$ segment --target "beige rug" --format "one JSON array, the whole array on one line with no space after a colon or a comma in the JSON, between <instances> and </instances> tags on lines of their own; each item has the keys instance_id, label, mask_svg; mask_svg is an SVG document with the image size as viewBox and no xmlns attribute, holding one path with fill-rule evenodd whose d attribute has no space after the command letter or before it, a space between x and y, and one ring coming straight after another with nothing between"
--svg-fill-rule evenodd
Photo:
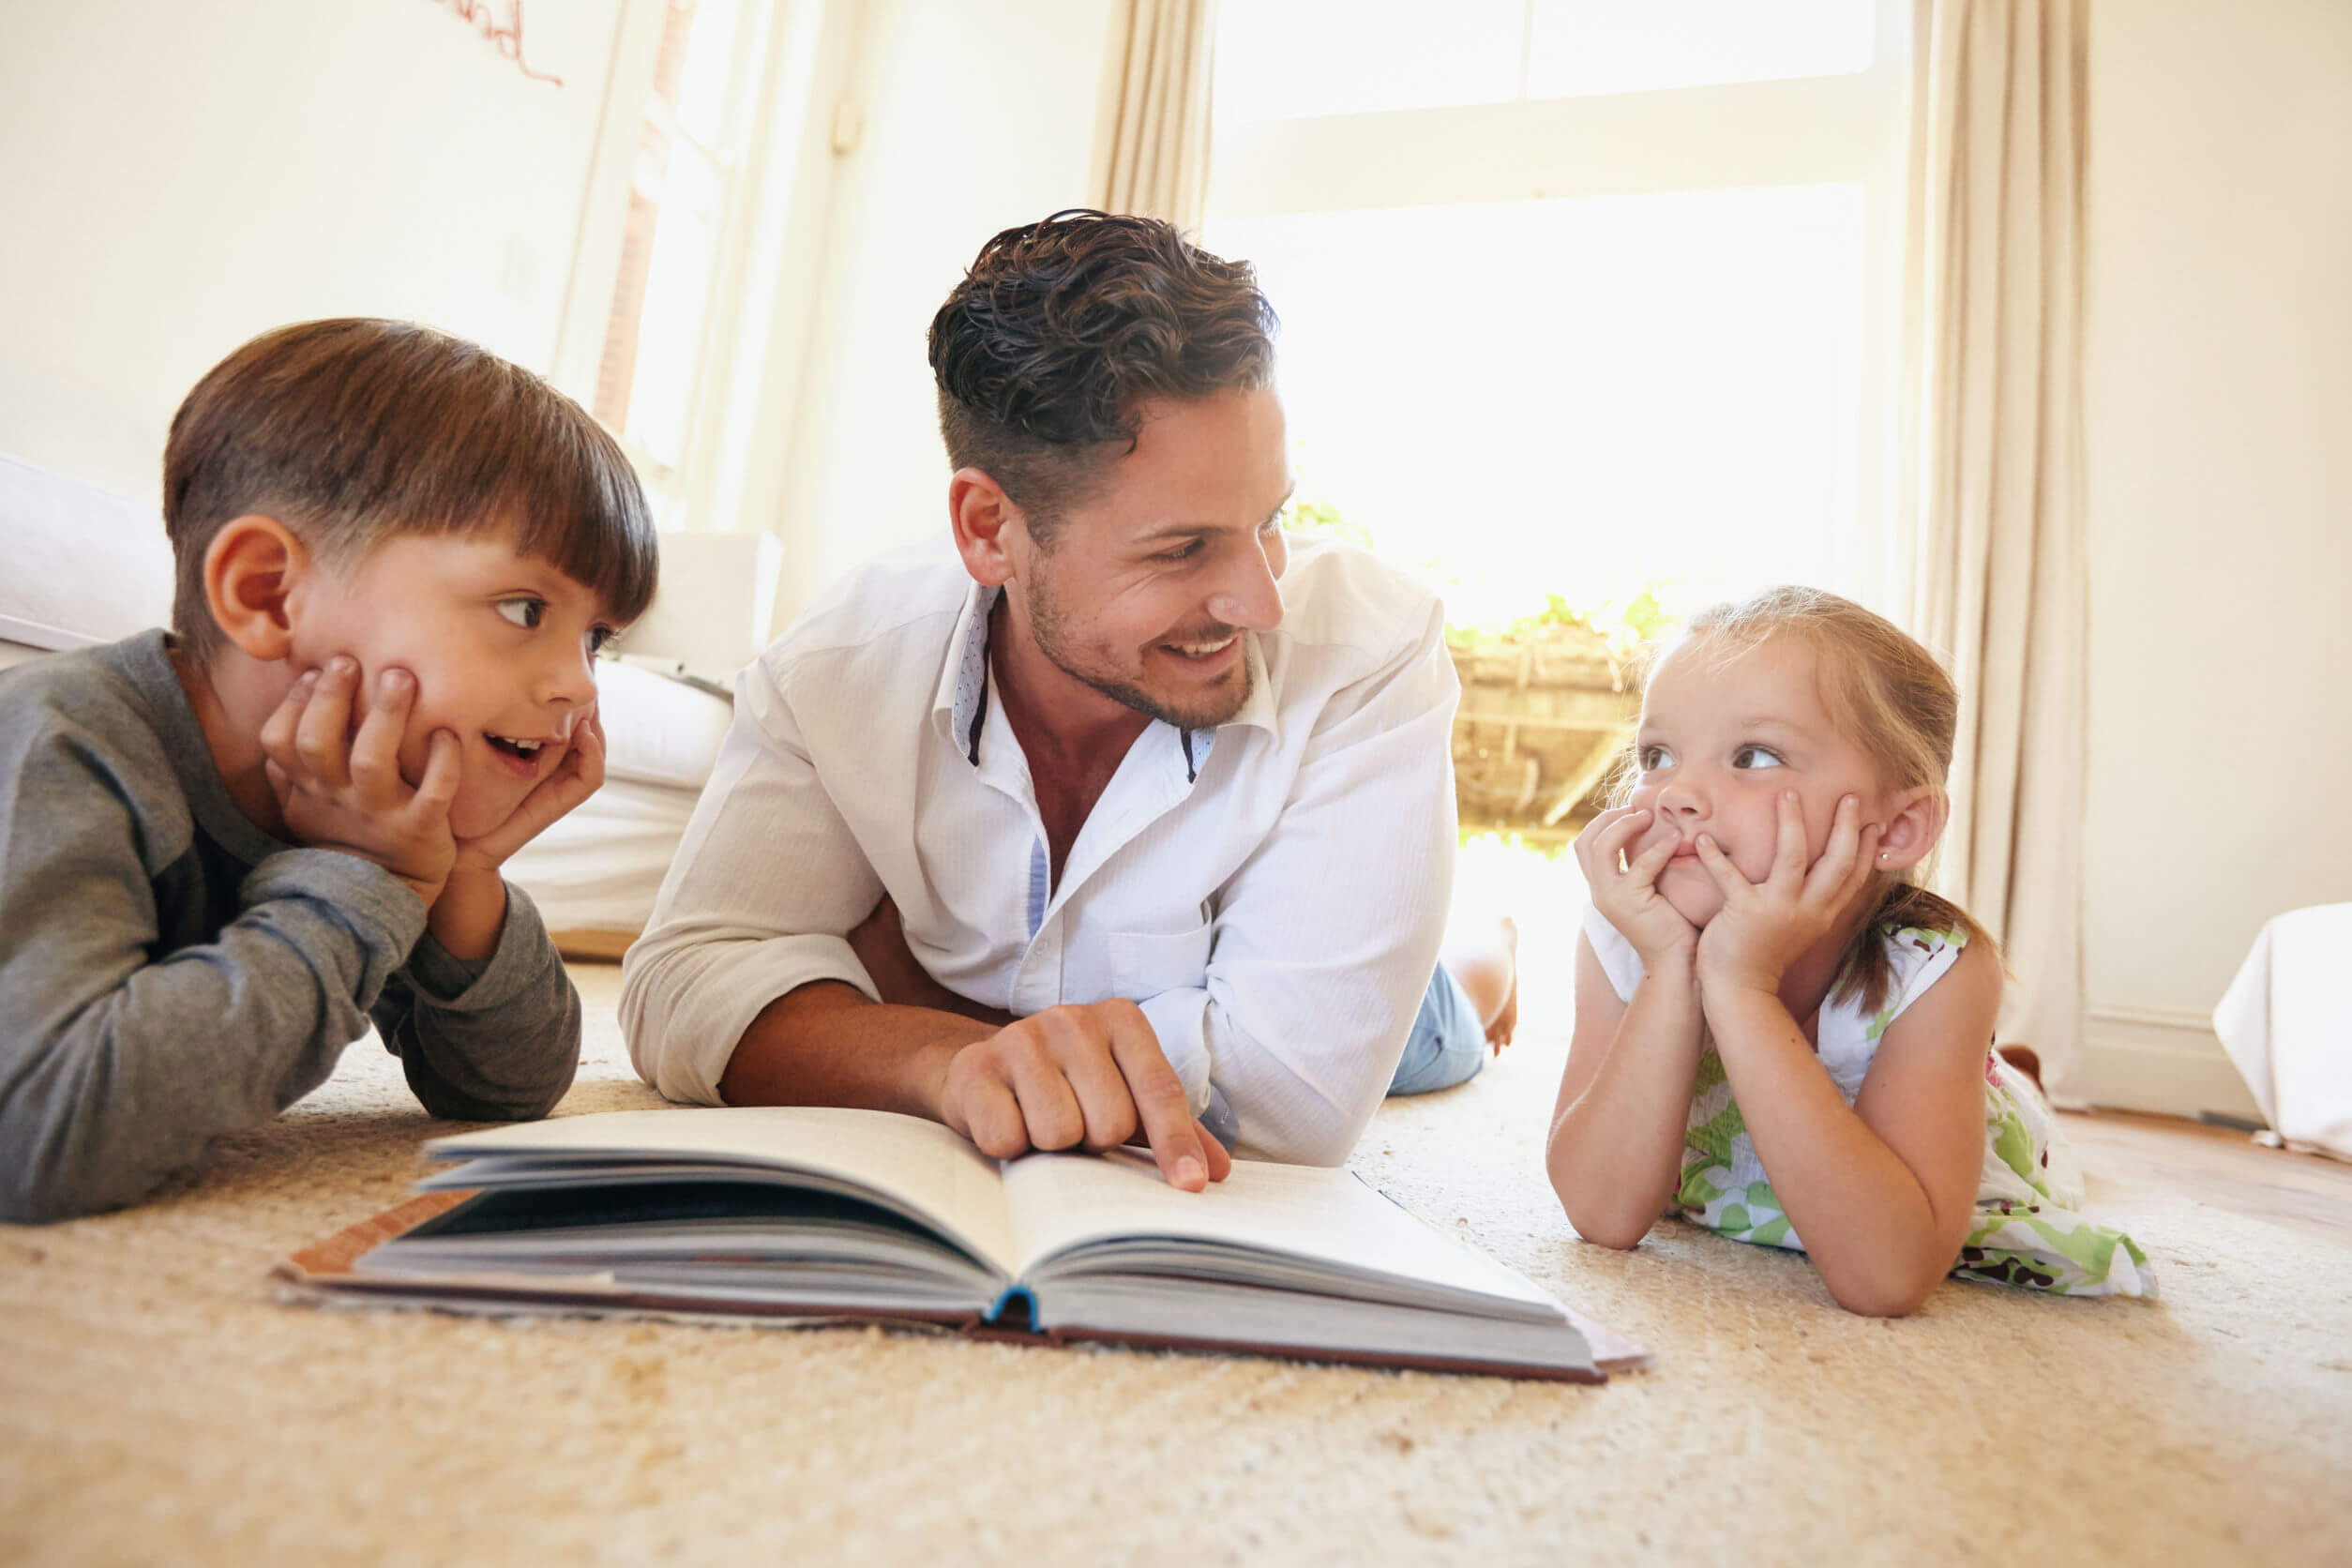
<instances>
[{"instance_id":1,"label":"beige rug","mask_svg":"<svg viewBox=\"0 0 2352 1568\"><path fill-rule=\"evenodd\" d=\"M846 1329L807 1333L302 1310L273 1304L264 1275L275 1257L402 1198L428 1123L374 1046L354 1047L336 1080L267 1131L224 1142L206 1171L139 1211L44 1229L0 1229L0 1560L12 1563L696 1561L1066 1562L1385 1561L2308 1561L2352 1560L2352 1168L2248 1148L2237 1138L2108 1119L2076 1120L2097 1206L2135 1231L2163 1273L2164 1305L2050 1300L1995 1287L1946 1284L1911 1320L1868 1321L1834 1308L1802 1259L1668 1227L1631 1255L1576 1242L1541 1180L1538 1148L1562 1048L1529 1039L1466 1088L1383 1110L1359 1165L1399 1199L1653 1349L1655 1369L1593 1388L1098 1350L1029 1350ZM584 967L589 1056L565 1113L648 1106L612 1025L617 970Z\"/></svg>"}]
</instances>

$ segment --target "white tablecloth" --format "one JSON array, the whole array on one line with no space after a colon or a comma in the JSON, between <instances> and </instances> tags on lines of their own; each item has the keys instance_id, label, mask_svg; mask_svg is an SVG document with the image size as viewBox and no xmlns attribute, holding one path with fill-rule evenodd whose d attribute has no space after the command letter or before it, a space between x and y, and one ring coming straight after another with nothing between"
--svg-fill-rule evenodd
<instances>
[{"instance_id":1,"label":"white tablecloth","mask_svg":"<svg viewBox=\"0 0 2352 1568\"><path fill-rule=\"evenodd\" d=\"M2239 972L2213 1014L2214 1029L2281 1142L2293 1149L2352 1160L2352 902L2304 909L2276 917L2264 926Z\"/></svg>"}]
</instances>

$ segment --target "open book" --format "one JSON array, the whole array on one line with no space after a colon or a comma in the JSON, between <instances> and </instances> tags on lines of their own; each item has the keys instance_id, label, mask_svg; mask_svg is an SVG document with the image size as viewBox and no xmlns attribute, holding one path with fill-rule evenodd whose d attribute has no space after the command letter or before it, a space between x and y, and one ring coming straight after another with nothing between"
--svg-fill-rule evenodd
<instances>
[{"instance_id":1,"label":"open book","mask_svg":"<svg viewBox=\"0 0 2352 1568\"><path fill-rule=\"evenodd\" d=\"M1236 1161L1230 1178L1196 1196L1168 1187L1141 1155L1038 1154L999 1163L942 1126L912 1117L840 1108L731 1108L619 1112L558 1119L433 1139L426 1195L284 1260L277 1272L298 1298L505 1312L544 1310L940 1324L967 1331L1586 1380L1642 1363L1643 1350L1569 1311L1522 1276L1436 1232L1344 1170Z\"/></svg>"}]
</instances>

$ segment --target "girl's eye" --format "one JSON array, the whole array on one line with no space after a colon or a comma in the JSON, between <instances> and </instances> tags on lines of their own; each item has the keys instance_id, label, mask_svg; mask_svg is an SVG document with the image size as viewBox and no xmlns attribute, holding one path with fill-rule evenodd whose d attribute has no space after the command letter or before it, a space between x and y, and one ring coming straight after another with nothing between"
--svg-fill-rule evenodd
<instances>
[{"instance_id":1,"label":"girl's eye","mask_svg":"<svg viewBox=\"0 0 2352 1568\"><path fill-rule=\"evenodd\" d=\"M1733 755L1732 763L1735 769L1753 770L1784 766L1783 760L1771 750L1760 746L1749 745L1739 747Z\"/></svg>"},{"instance_id":2,"label":"girl's eye","mask_svg":"<svg viewBox=\"0 0 2352 1568\"><path fill-rule=\"evenodd\" d=\"M518 597L499 601L495 607L498 614L521 629L535 629L538 626L547 608L544 601L531 597Z\"/></svg>"},{"instance_id":3,"label":"girl's eye","mask_svg":"<svg viewBox=\"0 0 2352 1568\"><path fill-rule=\"evenodd\" d=\"M1662 746L1649 745L1639 748L1637 755L1638 765L1643 772L1652 772L1666 766L1670 760L1670 753Z\"/></svg>"}]
</instances>

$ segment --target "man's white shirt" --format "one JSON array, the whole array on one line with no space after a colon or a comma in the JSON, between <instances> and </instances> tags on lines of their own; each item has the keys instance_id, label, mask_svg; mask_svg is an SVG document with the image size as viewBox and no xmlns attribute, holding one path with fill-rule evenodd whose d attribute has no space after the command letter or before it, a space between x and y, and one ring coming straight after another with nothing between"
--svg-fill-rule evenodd
<instances>
[{"instance_id":1,"label":"man's white shirt","mask_svg":"<svg viewBox=\"0 0 2352 1568\"><path fill-rule=\"evenodd\" d=\"M916 960L951 990L1018 1016L1122 996L1138 1003L1199 1115L1216 1101L1244 1153L1301 1162L1341 1163L1381 1100L1434 968L1450 893L1455 830L1449 734L1458 693L1436 596L1360 550L1296 539L1282 583L1282 625L1246 637L1252 692L1239 715L1211 731L1152 723L1136 740L1072 845L1057 884L1025 758L994 691L986 642L995 591L978 588L953 556L884 559L840 584L737 678L735 718L641 939L626 958L621 1018L639 1073L671 1100L717 1104L717 1083L745 1032L768 1003L815 980L837 980L878 994L845 937L888 893Z\"/></svg>"}]
</instances>

